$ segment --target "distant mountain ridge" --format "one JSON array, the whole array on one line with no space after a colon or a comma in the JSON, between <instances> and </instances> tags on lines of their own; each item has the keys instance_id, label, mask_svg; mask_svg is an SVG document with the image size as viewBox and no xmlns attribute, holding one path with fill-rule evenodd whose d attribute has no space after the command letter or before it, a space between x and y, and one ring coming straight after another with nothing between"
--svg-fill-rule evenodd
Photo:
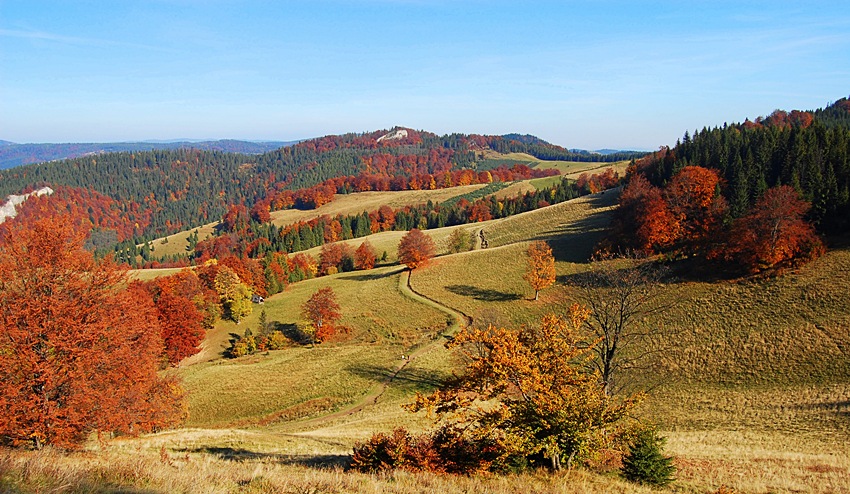
<instances>
[{"instance_id":1,"label":"distant mountain ridge","mask_svg":"<svg viewBox=\"0 0 850 494\"><path fill-rule=\"evenodd\" d=\"M226 139L217 140L197 141L190 140L162 141L117 142L109 143L29 143L21 144L0 140L0 169L5 169L23 165L115 152L166 150L186 148L247 154L260 154L294 144L300 141L250 141Z\"/></svg>"}]
</instances>

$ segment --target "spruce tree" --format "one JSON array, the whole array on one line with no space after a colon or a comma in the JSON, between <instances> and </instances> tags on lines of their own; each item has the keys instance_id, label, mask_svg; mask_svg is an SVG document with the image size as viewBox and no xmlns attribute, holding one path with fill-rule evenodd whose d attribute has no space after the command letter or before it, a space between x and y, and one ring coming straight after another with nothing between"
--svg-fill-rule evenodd
<instances>
[{"instance_id":1,"label":"spruce tree","mask_svg":"<svg viewBox=\"0 0 850 494\"><path fill-rule=\"evenodd\" d=\"M662 449L666 440L658 435L657 430L653 428L648 428L641 431L636 438L630 445L629 451L623 460L622 474L627 479L634 482L656 486L663 486L671 483L676 469L672 462L673 458L662 455Z\"/></svg>"}]
</instances>

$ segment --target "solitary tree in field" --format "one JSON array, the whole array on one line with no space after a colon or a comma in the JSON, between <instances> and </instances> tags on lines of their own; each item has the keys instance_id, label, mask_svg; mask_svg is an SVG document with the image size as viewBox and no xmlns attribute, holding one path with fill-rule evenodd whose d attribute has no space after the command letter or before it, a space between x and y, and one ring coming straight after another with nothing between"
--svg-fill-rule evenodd
<instances>
[{"instance_id":1,"label":"solitary tree in field","mask_svg":"<svg viewBox=\"0 0 850 494\"><path fill-rule=\"evenodd\" d=\"M340 307L337 302L335 292L329 287L325 287L313 294L302 306L302 311L304 315L310 322L313 327L316 340L321 342L326 341L334 334L335 324L341 317Z\"/></svg>"},{"instance_id":2,"label":"solitary tree in field","mask_svg":"<svg viewBox=\"0 0 850 494\"><path fill-rule=\"evenodd\" d=\"M527 251L528 259L528 266L524 277L535 291L534 300L538 300L539 291L553 284L555 280L555 274L554 259L551 248L545 241L535 241L530 244Z\"/></svg>"},{"instance_id":3,"label":"solitary tree in field","mask_svg":"<svg viewBox=\"0 0 850 494\"><path fill-rule=\"evenodd\" d=\"M156 308L147 292L137 285L128 287L127 274L108 261L97 261L83 249L83 238L71 230L65 218L47 217L24 224L13 223L0 241L0 388L0 444L71 447L81 444L92 431L138 433L178 424L185 416L180 387L173 381L156 375L163 347Z\"/></svg>"},{"instance_id":4,"label":"solitary tree in field","mask_svg":"<svg viewBox=\"0 0 850 494\"><path fill-rule=\"evenodd\" d=\"M593 262L591 270L579 277L577 283L580 289L578 299L591 311L584 323L587 333L587 341L596 356L593 363L601 378L606 394L614 394L622 389L626 383L617 381L621 371L641 365L643 360L662 346L663 340L659 326L646 320L649 315L659 312L668 306L660 297L661 280L664 275L664 270L645 260L630 258L618 258L609 256Z\"/></svg>"},{"instance_id":5,"label":"solitary tree in field","mask_svg":"<svg viewBox=\"0 0 850 494\"><path fill-rule=\"evenodd\" d=\"M354 263L355 269L362 270L367 270L371 269L375 266L377 255L374 248L368 240L365 240L356 250L354 254Z\"/></svg>"},{"instance_id":6,"label":"solitary tree in field","mask_svg":"<svg viewBox=\"0 0 850 494\"><path fill-rule=\"evenodd\" d=\"M436 251L435 245L431 237L425 234L420 229L412 229L401 239L398 249L398 257L401 263L405 264L412 270L424 265L435 255Z\"/></svg>"}]
</instances>

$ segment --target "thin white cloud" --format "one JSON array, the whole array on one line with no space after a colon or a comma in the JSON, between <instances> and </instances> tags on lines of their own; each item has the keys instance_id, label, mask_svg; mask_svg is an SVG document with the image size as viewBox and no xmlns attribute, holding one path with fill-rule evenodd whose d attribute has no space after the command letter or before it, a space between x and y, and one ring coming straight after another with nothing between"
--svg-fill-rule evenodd
<instances>
[{"instance_id":1,"label":"thin white cloud","mask_svg":"<svg viewBox=\"0 0 850 494\"><path fill-rule=\"evenodd\" d=\"M4 37L21 39L50 41L62 44L82 46L99 46L103 47L112 46L135 48L154 51L167 52L173 52L174 50L168 48L146 44L122 42L96 38L91 38L70 36L37 30L17 30L0 28L0 37Z\"/></svg>"}]
</instances>

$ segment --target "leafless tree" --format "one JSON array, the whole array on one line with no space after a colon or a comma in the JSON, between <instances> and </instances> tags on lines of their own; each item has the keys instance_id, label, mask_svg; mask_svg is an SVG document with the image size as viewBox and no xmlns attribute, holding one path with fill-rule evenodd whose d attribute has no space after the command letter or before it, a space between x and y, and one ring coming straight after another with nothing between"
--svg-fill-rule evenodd
<instances>
[{"instance_id":1,"label":"leafless tree","mask_svg":"<svg viewBox=\"0 0 850 494\"><path fill-rule=\"evenodd\" d=\"M600 374L606 394L613 395L627 387L621 378L624 370L637 368L645 364L651 354L661 351L666 334L662 334L662 327L651 321L650 317L670 307L670 303L661 299L661 289L668 270L654 262L632 255L620 256L607 256L594 260L589 271L576 276L576 284L579 288L579 301L592 311L585 324L588 334L586 344L593 347L596 357L592 363Z\"/></svg>"}]
</instances>

